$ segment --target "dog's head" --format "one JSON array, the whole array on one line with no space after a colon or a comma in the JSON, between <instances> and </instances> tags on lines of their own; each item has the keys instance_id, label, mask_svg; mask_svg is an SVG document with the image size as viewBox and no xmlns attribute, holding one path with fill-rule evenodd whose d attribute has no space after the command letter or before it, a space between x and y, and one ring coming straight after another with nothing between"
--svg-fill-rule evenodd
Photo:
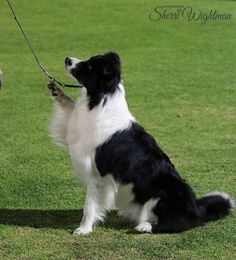
<instances>
[{"instance_id":1,"label":"dog's head","mask_svg":"<svg viewBox=\"0 0 236 260\"><path fill-rule=\"evenodd\" d=\"M114 52L108 52L107 54L94 56L89 59L85 61L80 60L76 58L67 57L65 60L65 66L70 76L76 79L80 84L84 86L87 90L88 95L92 96L92 97L109 93L114 93L121 79L121 70L120 59L118 55Z\"/></svg>"}]
</instances>

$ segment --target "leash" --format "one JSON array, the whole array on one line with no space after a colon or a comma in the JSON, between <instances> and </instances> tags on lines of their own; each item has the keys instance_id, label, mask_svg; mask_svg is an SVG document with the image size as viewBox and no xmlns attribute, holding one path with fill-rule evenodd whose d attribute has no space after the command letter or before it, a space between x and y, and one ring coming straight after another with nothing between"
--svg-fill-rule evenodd
<instances>
[{"instance_id":1,"label":"leash","mask_svg":"<svg viewBox=\"0 0 236 260\"><path fill-rule=\"evenodd\" d=\"M40 69L47 78L51 81L53 81L57 83L61 86L63 87L76 88L82 88L82 86L76 85L72 85L64 84L59 81L54 78L56 77L51 76L45 68L44 66L39 60L27 37L17 17L11 4L9 0L7 0L7 2L10 8L16 22L27 44L29 48L30 49L33 56Z\"/></svg>"}]
</instances>

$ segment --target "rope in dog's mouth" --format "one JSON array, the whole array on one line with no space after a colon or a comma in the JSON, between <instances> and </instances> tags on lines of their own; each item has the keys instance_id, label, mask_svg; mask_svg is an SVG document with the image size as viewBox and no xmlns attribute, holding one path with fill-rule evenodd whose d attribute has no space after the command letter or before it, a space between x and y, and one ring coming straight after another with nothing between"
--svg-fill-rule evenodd
<instances>
[{"instance_id":1,"label":"rope in dog's mouth","mask_svg":"<svg viewBox=\"0 0 236 260\"><path fill-rule=\"evenodd\" d=\"M11 4L9 0L6 0L11 10L15 20L26 42L29 48L30 49L33 56L40 69L47 78L51 81L53 81L57 83L61 86L63 87L76 88L82 88L82 86L78 85L73 85L61 83L61 82L55 79L55 77L51 76L45 68L44 66L39 60L27 37L19 21Z\"/></svg>"}]
</instances>

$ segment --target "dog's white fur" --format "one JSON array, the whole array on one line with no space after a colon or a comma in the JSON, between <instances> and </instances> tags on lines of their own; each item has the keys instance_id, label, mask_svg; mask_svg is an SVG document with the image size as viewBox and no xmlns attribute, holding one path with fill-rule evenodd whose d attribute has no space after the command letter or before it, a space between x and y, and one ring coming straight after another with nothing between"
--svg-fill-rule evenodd
<instances>
[{"instance_id":1,"label":"dog's white fur","mask_svg":"<svg viewBox=\"0 0 236 260\"><path fill-rule=\"evenodd\" d=\"M121 187L114 180L112 176L101 177L96 168L95 161L95 149L111 137L116 132L128 128L135 119L129 111L125 98L125 91L121 82L118 90L114 95L107 96L106 105L103 107L103 101L93 109L89 110L87 104L87 90L82 87L80 99L74 104L69 98L62 102L56 103L50 127L51 134L58 144L68 149L69 151L75 173L79 180L86 190L86 198L82 220L79 228L74 231L74 234L86 234L92 231L92 227L97 221L102 221L107 210L114 208L116 202L119 207L121 215L139 224L144 223L153 219L151 208L157 203L151 200L142 207L131 202L133 197L131 194L132 187ZM146 224L137 227L137 230L150 232Z\"/></svg>"}]
</instances>

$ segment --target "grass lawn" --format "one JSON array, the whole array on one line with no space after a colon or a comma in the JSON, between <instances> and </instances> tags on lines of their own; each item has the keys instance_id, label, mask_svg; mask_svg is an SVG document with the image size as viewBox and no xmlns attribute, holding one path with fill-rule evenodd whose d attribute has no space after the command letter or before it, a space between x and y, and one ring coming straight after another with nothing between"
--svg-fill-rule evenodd
<instances>
[{"instance_id":1,"label":"grass lawn","mask_svg":"<svg viewBox=\"0 0 236 260\"><path fill-rule=\"evenodd\" d=\"M63 62L66 56L85 58L114 49L120 54L123 67L123 77L130 109L137 119L156 139L169 156L181 174L192 185L198 197L213 190L225 191L236 198L236 29L236 6L234 1L217 1L213 0L195 1L148 1L140 0L132 1L120 0L116 1L42 0L38 1L22 0L12 0L13 5L37 53L48 70L59 79L69 83L74 82L65 74ZM111 212L105 223L95 228L93 233L84 237L73 237L70 232L77 227L81 219L84 197L84 192L74 178L70 160L67 152L57 147L49 137L47 129L51 114L52 102L46 87L46 80L40 72L22 38L5 1L0 1L0 66L4 74L4 85L0 97L0 259L162 259L236 259L236 214L232 213L227 219L210 223L203 227L179 234L169 235L134 234L132 230L134 226L126 224L116 216L116 212ZM164 3L189 5L207 11L214 9L223 12L230 12L234 18L229 21L209 21L204 25L197 21L192 23L182 20L153 22L149 20L149 14L155 7ZM79 89L69 89L65 91L75 99L79 94Z\"/></svg>"}]
</instances>

